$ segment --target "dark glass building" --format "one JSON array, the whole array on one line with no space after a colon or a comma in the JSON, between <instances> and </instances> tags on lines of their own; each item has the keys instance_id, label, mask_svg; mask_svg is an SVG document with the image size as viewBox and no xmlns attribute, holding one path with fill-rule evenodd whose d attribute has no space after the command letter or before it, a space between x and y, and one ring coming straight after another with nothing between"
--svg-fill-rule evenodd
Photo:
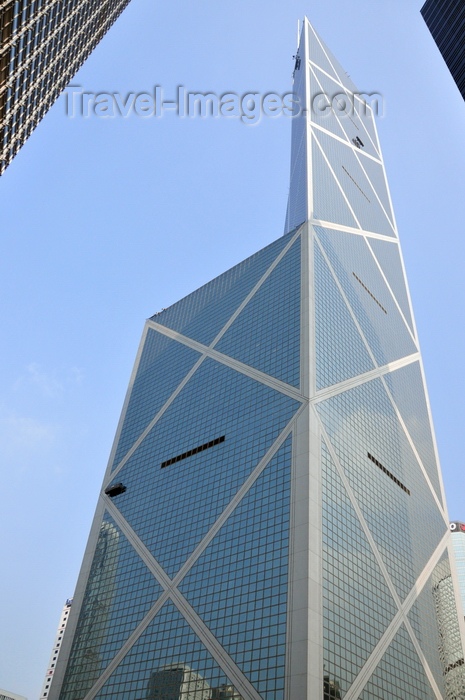
<instances>
[{"instance_id":1,"label":"dark glass building","mask_svg":"<svg viewBox=\"0 0 465 700\"><path fill-rule=\"evenodd\" d=\"M428 0L421 9L421 13L464 99L465 99L465 4L463 0Z\"/></svg>"},{"instance_id":2,"label":"dark glass building","mask_svg":"<svg viewBox=\"0 0 465 700\"><path fill-rule=\"evenodd\" d=\"M301 111L292 123L291 182L285 234L257 253L147 321L103 484L50 695L51 700L356 700L447 700L434 593L438 563L448 562L449 526L417 338L372 106L360 94L306 19L295 64L294 91ZM460 640L460 625L454 609L450 620Z\"/></svg>"},{"instance_id":3,"label":"dark glass building","mask_svg":"<svg viewBox=\"0 0 465 700\"><path fill-rule=\"evenodd\" d=\"M9 163L83 63L127 5L130 0L2 0L0 4L0 175L4 172Z\"/></svg>"}]
</instances>

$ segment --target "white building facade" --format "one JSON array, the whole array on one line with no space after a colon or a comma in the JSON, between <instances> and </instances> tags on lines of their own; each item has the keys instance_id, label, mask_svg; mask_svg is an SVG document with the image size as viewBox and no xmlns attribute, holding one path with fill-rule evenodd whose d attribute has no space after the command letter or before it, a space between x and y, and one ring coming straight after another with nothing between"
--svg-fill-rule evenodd
<instances>
[{"instance_id":1,"label":"white building facade","mask_svg":"<svg viewBox=\"0 0 465 700\"><path fill-rule=\"evenodd\" d=\"M47 698L49 694L51 683L56 667L59 655L61 650L63 637L68 621L72 603L72 599L67 599L61 613L57 631L51 655L44 682L41 691L40 700Z\"/></svg>"}]
</instances>

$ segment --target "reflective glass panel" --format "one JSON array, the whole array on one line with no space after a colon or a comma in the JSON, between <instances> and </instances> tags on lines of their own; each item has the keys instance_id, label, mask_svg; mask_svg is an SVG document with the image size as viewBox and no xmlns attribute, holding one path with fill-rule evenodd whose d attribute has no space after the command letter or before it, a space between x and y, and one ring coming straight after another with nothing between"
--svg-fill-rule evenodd
<instances>
[{"instance_id":1,"label":"reflective glass panel","mask_svg":"<svg viewBox=\"0 0 465 700\"><path fill-rule=\"evenodd\" d=\"M117 465L158 412L199 358L199 353L149 328L147 334L139 365L131 392L114 459L113 466Z\"/></svg>"},{"instance_id":2,"label":"reflective glass panel","mask_svg":"<svg viewBox=\"0 0 465 700\"><path fill-rule=\"evenodd\" d=\"M356 318L379 365L384 365L397 359L417 352L418 350L373 257L364 237L344 232L315 227L318 237Z\"/></svg>"},{"instance_id":3,"label":"reflective glass panel","mask_svg":"<svg viewBox=\"0 0 465 700\"><path fill-rule=\"evenodd\" d=\"M240 487L277 438L301 404L221 364L207 359L193 376L118 474L118 478L127 488L126 492L114 498L113 502L169 575L173 576L204 536ZM162 468L162 463L223 436L225 441Z\"/></svg>"},{"instance_id":4,"label":"reflective glass panel","mask_svg":"<svg viewBox=\"0 0 465 700\"><path fill-rule=\"evenodd\" d=\"M421 370L419 362L415 362L388 374L384 378L416 449L441 503L442 500L440 487L438 466L435 454L429 414L426 402L425 392Z\"/></svg>"},{"instance_id":5,"label":"reflective glass panel","mask_svg":"<svg viewBox=\"0 0 465 700\"><path fill-rule=\"evenodd\" d=\"M215 349L296 387L300 385L300 275L301 257L300 252L301 240L299 237L274 270L248 303L216 346Z\"/></svg>"},{"instance_id":6,"label":"reflective glass panel","mask_svg":"<svg viewBox=\"0 0 465 700\"><path fill-rule=\"evenodd\" d=\"M179 589L263 698L282 700L284 691L287 593L288 580L289 520L292 443L289 437L182 582Z\"/></svg>"},{"instance_id":7,"label":"reflective glass panel","mask_svg":"<svg viewBox=\"0 0 465 700\"><path fill-rule=\"evenodd\" d=\"M405 700L409 699L436 700L424 669L404 625L403 624L386 651L369 681L360 695L360 700Z\"/></svg>"},{"instance_id":8,"label":"reflective glass panel","mask_svg":"<svg viewBox=\"0 0 465 700\"><path fill-rule=\"evenodd\" d=\"M204 344L210 344L274 260L289 241L288 237L284 236L197 290L183 299L151 318L156 322L178 331Z\"/></svg>"},{"instance_id":9,"label":"reflective glass panel","mask_svg":"<svg viewBox=\"0 0 465 700\"><path fill-rule=\"evenodd\" d=\"M83 698L124 643L134 631L162 592L161 587L139 557L109 514L105 513L101 527L71 650L69 663L60 696L60 700L75 700Z\"/></svg>"},{"instance_id":10,"label":"reflective glass panel","mask_svg":"<svg viewBox=\"0 0 465 700\"><path fill-rule=\"evenodd\" d=\"M326 446L322 442L323 556L323 627L325 675L329 683L345 694L395 615L397 609L380 569Z\"/></svg>"},{"instance_id":11,"label":"reflective glass panel","mask_svg":"<svg viewBox=\"0 0 465 700\"><path fill-rule=\"evenodd\" d=\"M314 248L315 310L315 326L317 390L372 370L374 366L353 319L317 244Z\"/></svg>"},{"instance_id":12,"label":"reflective glass panel","mask_svg":"<svg viewBox=\"0 0 465 700\"><path fill-rule=\"evenodd\" d=\"M231 700L243 700L218 664L171 601L165 604L145 631L129 651L95 698L100 700L214 700L221 697L221 691L231 687Z\"/></svg>"},{"instance_id":13,"label":"reflective glass panel","mask_svg":"<svg viewBox=\"0 0 465 700\"><path fill-rule=\"evenodd\" d=\"M401 309L408 324L413 332L413 324L407 292L406 281L401 261L399 248L397 244L372 238L370 238L368 242L376 257L381 267L391 289Z\"/></svg>"},{"instance_id":14,"label":"reflective glass panel","mask_svg":"<svg viewBox=\"0 0 465 700\"><path fill-rule=\"evenodd\" d=\"M446 531L446 526L381 381L376 379L320 403L317 407L337 456L353 490L361 510L399 595L403 600L413 586Z\"/></svg>"}]
</instances>

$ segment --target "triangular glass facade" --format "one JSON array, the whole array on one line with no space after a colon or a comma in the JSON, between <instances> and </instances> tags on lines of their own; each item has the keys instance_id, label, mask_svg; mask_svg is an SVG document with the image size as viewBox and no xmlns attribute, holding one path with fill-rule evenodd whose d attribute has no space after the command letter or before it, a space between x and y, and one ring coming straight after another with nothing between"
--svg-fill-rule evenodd
<instances>
[{"instance_id":1,"label":"triangular glass facade","mask_svg":"<svg viewBox=\"0 0 465 700\"><path fill-rule=\"evenodd\" d=\"M464 666L447 552L448 524L420 355L395 223L372 110L306 19L295 64L294 90L302 111L292 124L291 183L284 236L198 290L148 320L109 463L50 698L54 700L353 700L422 698L459 700ZM445 619L454 621L453 646L444 640Z\"/></svg>"}]
</instances>

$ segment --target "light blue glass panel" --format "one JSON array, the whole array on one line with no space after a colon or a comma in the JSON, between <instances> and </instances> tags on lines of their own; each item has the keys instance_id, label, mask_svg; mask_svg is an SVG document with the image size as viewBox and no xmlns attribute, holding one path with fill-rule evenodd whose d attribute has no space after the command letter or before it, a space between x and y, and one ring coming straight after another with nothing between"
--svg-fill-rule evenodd
<instances>
[{"instance_id":1,"label":"light blue glass panel","mask_svg":"<svg viewBox=\"0 0 465 700\"><path fill-rule=\"evenodd\" d=\"M406 285L406 280L402 266L398 244L371 238L369 244L373 251L381 267L391 289L399 305L408 324L413 332L413 324L408 297Z\"/></svg>"},{"instance_id":2,"label":"light blue glass panel","mask_svg":"<svg viewBox=\"0 0 465 700\"><path fill-rule=\"evenodd\" d=\"M359 136L364 144L358 154L370 154L378 160L382 160L382 157L374 121L374 114L382 116L384 107L382 100L384 98L376 93L358 93L353 96L353 110L350 115L351 121L357 130L352 134ZM346 123L342 124L346 129Z\"/></svg>"},{"instance_id":3,"label":"light blue glass panel","mask_svg":"<svg viewBox=\"0 0 465 700\"><path fill-rule=\"evenodd\" d=\"M375 122L376 118L384 115L385 106L383 100L383 96L372 91L373 92L364 94L359 92L360 98L364 103L362 107L358 102L357 111L365 129L381 160L382 155Z\"/></svg>"},{"instance_id":4,"label":"light blue glass panel","mask_svg":"<svg viewBox=\"0 0 465 700\"><path fill-rule=\"evenodd\" d=\"M298 409L300 403L225 366L207 359L193 376L118 474L118 478L127 488L126 492L114 498L113 502L169 575L173 576L201 540ZM162 463L222 436L226 439L221 443L162 468Z\"/></svg>"},{"instance_id":5,"label":"light blue glass panel","mask_svg":"<svg viewBox=\"0 0 465 700\"><path fill-rule=\"evenodd\" d=\"M369 154L378 159L379 155L375 148L360 116L361 103L354 97L353 93L344 90L338 82L332 80L316 68L312 68L315 76L311 75L312 108L311 112L312 120L341 138L352 146L354 145L352 139L358 138L363 142L363 146L358 153L363 154ZM326 95L326 100L322 97L314 97L322 93ZM325 104L330 105L331 109L324 109Z\"/></svg>"},{"instance_id":6,"label":"light blue glass panel","mask_svg":"<svg viewBox=\"0 0 465 700\"><path fill-rule=\"evenodd\" d=\"M206 700L222 696L217 694L221 688L232 685L223 671L170 600L162 608L95 697L98 700ZM242 700L238 694L233 699Z\"/></svg>"},{"instance_id":7,"label":"light blue glass panel","mask_svg":"<svg viewBox=\"0 0 465 700\"><path fill-rule=\"evenodd\" d=\"M316 142L312 139L312 164L314 177L313 182L313 194L314 198L313 207L313 218L339 224L359 229L359 225L354 217L344 196L321 151Z\"/></svg>"},{"instance_id":8,"label":"light blue glass panel","mask_svg":"<svg viewBox=\"0 0 465 700\"><path fill-rule=\"evenodd\" d=\"M380 149L373 117L373 112L369 105L375 105L374 100L377 94L372 92L365 94L358 89L332 53L320 38L320 41L324 48L324 51L320 45L314 38L314 30L310 30L309 38L310 40L310 54L312 59L327 73L335 80L336 80L350 93L360 96L361 100L367 103L369 106L361 111L359 106L357 112L363 123L365 129L370 138L371 142L379 155Z\"/></svg>"},{"instance_id":9,"label":"light blue glass panel","mask_svg":"<svg viewBox=\"0 0 465 700\"><path fill-rule=\"evenodd\" d=\"M288 569L290 490L292 443L289 437L180 585L180 590L263 698L282 700L284 695Z\"/></svg>"},{"instance_id":10,"label":"light blue glass panel","mask_svg":"<svg viewBox=\"0 0 465 700\"><path fill-rule=\"evenodd\" d=\"M335 101L334 107L337 115L346 134L349 142L357 148L355 155L360 156L360 160L363 166L367 163L375 167L375 172L383 172L379 161L380 156L376 149L370 136L365 127L364 120L364 111L366 108L363 102L352 95L352 93L346 93L346 97L342 92L339 99ZM359 148L353 140L360 139ZM381 182L380 188L385 190L385 183ZM375 161L365 156L370 155L378 160Z\"/></svg>"},{"instance_id":11,"label":"light blue glass panel","mask_svg":"<svg viewBox=\"0 0 465 700\"><path fill-rule=\"evenodd\" d=\"M339 62L334 55L329 49L325 43L319 37L319 40L324 50L326 56L332 67L331 73L334 73L343 86L352 92L357 92L357 88L346 71L344 70ZM321 66L323 68L325 67Z\"/></svg>"},{"instance_id":12,"label":"light blue glass panel","mask_svg":"<svg viewBox=\"0 0 465 700\"><path fill-rule=\"evenodd\" d=\"M211 343L222 328L274 260L289 241L288 237L284 236L186 297L153 317L152 320L175 330L202 343L207 344Z\"/></svg>"},{"instance_id":13,"label":"light blue glass panel","mask_svg":"<svg viewBox=\"0 0 465 700\"><path fill-rule=\"evenodd\" d=\"M73 700L84 697L118 651L140 623L162 592L161 588L145 565L141 560L111 517L105 513L92 563L67 669L60 698L62 700Z\"/></svg>"},{"instance_id":14,"label":"light blue glass panel","mask_svg":"<svg viewBox=\"0 0 465 700\"><path fill-rule=\"evenodd\" d=\"M147 335L136 376L132 389L113 464L116 466L171 395L201 355L199 353L149 328Z\"/></svg>"},{"instance_id":15,"label":"light blue glass panel","mask_svg":"<svg viewBox=\"0 0 465 700\"><path fill-rule=\"evenodd\" d=\"M315 229L333 268L375 357L378 364L383 365L400 358L417 352L417 348L384 280L364 238L360 236L338 231L332 231L316 227Z\"/></svg>"},{"instance_id":16,"label":"light blue glass panel","mask_svg":"<svg viewBox=\"0 0 465 700\"><path fill-rule=\"evenodd\" d=\"M415 699L428 700L435 700L435 696L429 683L427 676L404 625L402 625L394 639L389 646L365 688L359 696L360 700L411 700Z\"/></svg>"},{"instance_id":17,"label":"light blue glass panel","mask_svg":"<svg viewBox=\"0 0 465 700\"><path fill-rule=\"evenodd\" d=\"M216 346L215 349L296 387L300 385L300 288L301 240L299 237L294 244L246 306Z\"/></svg>"},{"instance_id":18,"label":"light blue glass panel","mask_svg":"<svg viewBox=\"0 0 465 700\"><path fill-rule=\"evenodd\" d=\"M327 265L317 244L314 248L315 312L316 359L317 390L323 388L374 369L374 365L362 340L354 321Z\"/></svg>"},{"instance_id":19,"label":"light blue glass panel","mask_svg":"<svg viewBox=\"0 0 465 700\"><path fill-rule=\"evenodd\" d=\"M290 231L307 220L307 145L306 114L300 114L292 119L290 185L285 230ZM295 71L295 76L293 92L302 111L305 107L306 102L305 85L305 66L302 61L299 69Z\"/></svg>"},{"instance_id":20,"label":"light blue glass panel","mask_svg":"<svg viewBox=\"0 0 465 700\"><path fill-rule=\"evenodd\" d=\"M419 362L417 362L385 375L385 380L404 421L432 484L440 501L442 502L439 478L438 465L436 459L430 422L426 401L424 385Z\"/></svg>"},{"instance_id":21,"label":"light blue glass panel","mask_svg":"<svg viewBox=\"0 0 465 700\"><path fill-rule=\"evenodd\" d=\"M381 381L376 379L320 403L317 407L337 456L357 499L358 503L401 600L406 597L446 531L446 526ZM370 454L378 463L369 458Z\"/></svg>"},{"instance_id":22,"label":"light blue glass panel","mask_svg":"<svg viewBox=\"0 0 465 700\"><path fill-rule=\"evenodd\" d=\"M337 683L342 693L346 692L394 617L398 609L393 600L383 576L347 494L324 443L322 443L323 563L323 621L324 667L328 682Z\"/></svg>"},{"instance_id":23,"label":"light blue glass panel","mask_svg":"<svg viewBox=\"0 0 465 700\"><path fill-rule=\"evenodd\" d=\"M329 79L323 72L312 66L310 70L310 87L311 95L310 99L311 113L311 121L330 131L341 138L346 140L346 136L335 115L334 111L331 107L333 98L342 90L341 86L337 83Z\"/></svg>"},{"instance_id":24,"label":"light blue glass panel","mask_svg":"<svg viewBox=\"0 0 465 700\"><path fill-rule=\"evenodd\" d=\"M391 223L394 225L394 219L392 209L388 192L387 183L383 168L381 164L369 158L363 157L364 150L357 151L362 166L369 180L374 188L387 215Z\"/></svg>"},{"instance_id":25,"label":"light blue glass panel","mask_svg":"<svg viewBox=\"0 0 465 700\"><path fill-rule=\"evenodd\" d=\"M373 129L373 121L372 112L370 106L370 96L347 91L348 100L344 100L343 95L339 107L339 111L336 112L340 118L342 126L346 133L351 143L353 138L359 137L362 142L359 149L354 152L363 157L361 162L365 163L365 157L367 154L373 156L376 160L367 159L378 167L381 156L378 141ZM346 108L343 106L347 104ZM341 114L338 113L342 110Z\"/></svg>"},{"instance_id":26,"label":"light blue glass panel","mask_svg":"<svg viewBox=\"0 0 465 700\"><path fill-rule=\"evenodd\" d=\"M367 177L363 171L353 149L347 145L318 130L314 135L318 140L324 151L338 180L346 195L362 228L368 231L394 237L395 233L373 190Z\"/></svg>"},{"instance_id":27,"label":"light blue glass panel","mask_svg":"<svg viewBox=\"0 0 465 700\"><path fill-rule=\"evenodd\" d=\"M338 77L327 56L323 48L324 44L318 36L312 26L309 24L309 56L310 60L318 65L322 69L333 77L337 79Z\"/></svg>"}]
</instances>

